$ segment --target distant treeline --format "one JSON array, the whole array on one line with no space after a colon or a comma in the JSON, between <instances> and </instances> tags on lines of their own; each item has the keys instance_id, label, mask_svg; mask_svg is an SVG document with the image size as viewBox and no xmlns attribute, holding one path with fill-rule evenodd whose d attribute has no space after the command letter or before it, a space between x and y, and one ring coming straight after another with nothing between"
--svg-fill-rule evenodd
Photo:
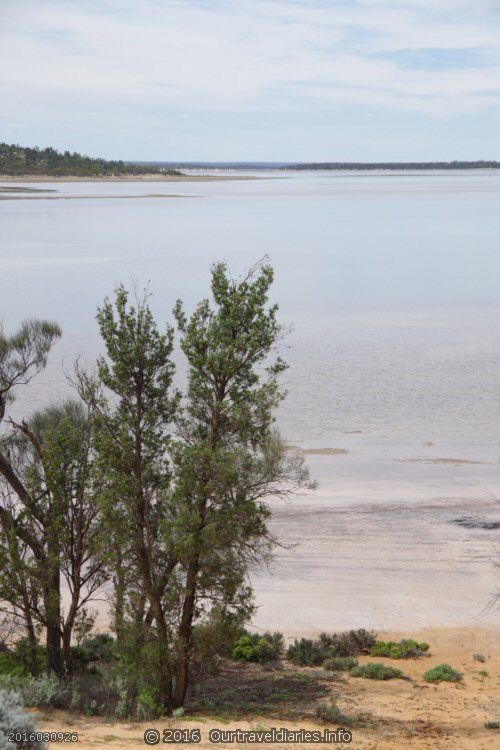
<instances>
[{"instance_id":1,"label":"distant treeline","mask_svg":"<svg viewBox=\"0 0 500 750\"><path fill-rule=\"evenodd\" d=\"M37 147L29 148L4 143L0 143L0 175L19 176L44 175L57 176L118 176L151 174L168 175L177 175L181 173L174 169L141 165L119 161L110 161L98 158L93 158L69 151L59 152L52 148L41 149Z\"/></svg>"},{"instance_id":2,"label":"distant treeline","mask_svg":"<svg viewBox=\"0 0 500 750\"><path fill-rule=\"evenodd\" d=\"M469 169L483 169L500 168L500 162L496 161L486 161L462 161L440 162L399 162L361 163L339 162L311 163L298 164L281 167L284 170L446 170Z\"/></svg>"}]
</instances>

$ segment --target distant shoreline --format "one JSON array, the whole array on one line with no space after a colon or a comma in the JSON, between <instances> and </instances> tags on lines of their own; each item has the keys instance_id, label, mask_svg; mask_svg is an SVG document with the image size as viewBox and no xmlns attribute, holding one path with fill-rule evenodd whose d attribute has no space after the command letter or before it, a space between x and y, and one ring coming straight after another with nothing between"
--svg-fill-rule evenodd
<instances>
[{"instance_id":1,"label":"distant shoreline","mask_svg":"<svg viewBox=\"0 0 500 750\"><path fill-rule=\"evenodd\" d=\"M417 171L424 170L457 170L480 169L500 169L500 162L494 161L454 161L450 162L396 162L364 163L336 162L310 163L299 163L280 167L280 171L299 171L303 170L310 171L328 170L345 171L356 171L387 170L396 171L413 170Z\"/></svg>"},{"instance_id":2,"label":"distant shoreline","mask_svg":"<svg viewBox=\"0 0 500 750\"><path fill-rule=\"evenodd\" d=\"M48 175L4 175L0 174L0 182L15 182L19 183L34 182L133 182L141 181L146 182L198 182L246 180L260 179L259 177L247 175L208 175L204 174L200 175L187 174L177 175L160 175L156 174L146 175L108 176L72 176L66 175L62 176Z\"/></svg>"}]
</instances>

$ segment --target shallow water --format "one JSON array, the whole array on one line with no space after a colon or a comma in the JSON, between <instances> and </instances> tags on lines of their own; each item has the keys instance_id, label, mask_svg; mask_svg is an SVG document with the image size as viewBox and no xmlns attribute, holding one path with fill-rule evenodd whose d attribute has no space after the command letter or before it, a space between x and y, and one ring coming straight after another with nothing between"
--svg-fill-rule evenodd
<instances>
[{"instance_id":1,"label":"shallow water","mask_svg":"<svg viewBox=\"0 0 500 750\"><path fill-rule=\"evenodd\" d=\"M304 448L342 448L346 455L307 455L312 474L320 481L316 492L274 505L273 531L292 548L279 550L271 570L254 574L258 605L257 624L291 630L310 630L363 625L382 627L475 622L497 585L498 576L484 556L490 555L500 532L465 529L451 522L462 513L500 519L500 507L491 496L500 497L499 439L500 361L500 249L500 173L494 171L420 174L266 173L267 179L204 183L52 183L46 186L79 200L5 200L0 202L1 316L8 329L29 315L59 319L65 334L45 375L30 389L29 407L40 406L56 388L60 398L67 390L63 375L79 352L90 362L99 349L94 318L96 307L119 281L142 288L149 280L156 314L166 320L177 297L183 297L188 307L207 292L209 263L225 258L237 274L267 253L276 270L275 298L279 301L284 321L294 327L286 341L288 399L278 416L281 429L288 441ZM178 199L143 197L153 193L184 196ZM483 619L498 620L498 612L488 612Z\"/></svg>"}]
</instances>

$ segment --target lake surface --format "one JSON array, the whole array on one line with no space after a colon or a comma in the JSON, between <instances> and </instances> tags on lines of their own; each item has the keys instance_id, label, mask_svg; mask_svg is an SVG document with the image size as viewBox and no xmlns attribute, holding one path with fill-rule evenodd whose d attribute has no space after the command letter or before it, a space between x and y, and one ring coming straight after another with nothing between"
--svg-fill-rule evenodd
<instances>
[{"instance_id":1,"label":"lake surface","mask_svg":"<svg viewBox=\"0 0 500 750\"><path fill-rule=\"evenodd\" d=\"M310 454L306 457L319 489L284 504L273 502L273 530L288 547L278 551L271 569L253 572L258 609L255 625L299 631L354 627L400 628L436 624L466 624L500 620L499 611L483 612L500 580L487 558L500 544L500 531L462 528L452 520L464 515L500 521L500 287L500 171L437 173L258 173L264 179L212 182L49 183L50 196L76 199L0 200L1 317L8 330L28 316L58 319L65 332L48 369L25 397L31 409L43 405L55 390L59 399L68 392L64 377L78 353L90 364L100 350L94 317L97 305L121 282L142 289L148 282L153 295L151 304L159 319L168 320L175 300L181 296L189 309L208 292L210 262L227 259L234 274L241 273L266 254L277 272L274 293L285 323L293 327L286 341L288 399L279 413L279 425L287 441L305 449L340 449L346 453Z\"/></svg>"}]
</instances>

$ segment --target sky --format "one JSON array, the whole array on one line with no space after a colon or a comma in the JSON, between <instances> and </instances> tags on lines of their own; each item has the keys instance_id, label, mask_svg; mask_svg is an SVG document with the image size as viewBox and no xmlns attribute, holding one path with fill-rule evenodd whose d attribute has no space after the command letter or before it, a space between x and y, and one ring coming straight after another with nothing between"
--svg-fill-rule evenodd
<instances>
[{"instance_id":1,"label":"sky","mask_svg":"<svg viewBox=\"0 0 500 750\"><path fill-rule=\"evenodd\" d=\"M177 161L354 161L500 159L500 0L0 0L0 141L68 149L106 158Z\"/></svg>"}]
</instances>

